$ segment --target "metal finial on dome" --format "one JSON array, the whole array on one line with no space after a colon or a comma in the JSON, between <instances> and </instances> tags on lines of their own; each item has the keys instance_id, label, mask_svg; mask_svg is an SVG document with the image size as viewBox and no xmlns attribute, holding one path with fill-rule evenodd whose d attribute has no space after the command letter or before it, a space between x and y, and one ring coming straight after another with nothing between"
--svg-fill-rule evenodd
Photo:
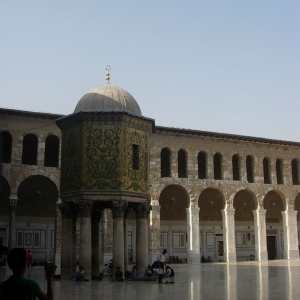
<instances>
[{"instance_id":1,"label":"metal finial on dome","mask_svg":"<svg viewBox=\"0 0 300 300\"><path fill-rule=\"evenodd\" d=\"M110 77L110 73L109 72L111 68L108 64L106 67L106 83L109 83Z\"/></svg>"}]
</instances>

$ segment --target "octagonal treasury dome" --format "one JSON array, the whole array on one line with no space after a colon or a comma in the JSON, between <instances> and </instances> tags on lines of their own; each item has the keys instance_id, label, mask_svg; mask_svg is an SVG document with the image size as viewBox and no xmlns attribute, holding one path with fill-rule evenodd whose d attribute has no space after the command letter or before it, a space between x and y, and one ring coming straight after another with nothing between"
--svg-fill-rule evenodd
<instances>
[{"instance_id":1,"label":"octagonal treasury dome","mask_svg":"<svg viewBox=\"0 0 300 300\"><path fill-rule=\"evenodd\" d=\"M137 102L132 95L120 87L113 85L107 80L106 83L87 92L79 101L73 113L84 112L106 112L115 111L119 112L124 111L138 116L142 116L140 108Z\"/></svg>"}]
</instances>

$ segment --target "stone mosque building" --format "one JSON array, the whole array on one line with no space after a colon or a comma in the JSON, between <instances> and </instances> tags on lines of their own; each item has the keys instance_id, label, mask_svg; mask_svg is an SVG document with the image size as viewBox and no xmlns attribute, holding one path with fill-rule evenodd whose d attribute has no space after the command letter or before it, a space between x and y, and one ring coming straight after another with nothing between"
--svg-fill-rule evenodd
<instances>
[{"instance_id":1,"label":"stone mosque building","mask_svg":"<svg viewBox=\"0 0 300 300\"><path fill-rule=\"evenodd\" d=\"M108 67L105 84L86 93L77 104L73 113L68 116L7 109L0 109L1 159L0 192L0 244L9 248L23 247L32 251L35 260L53 259L58 266L57 273L67 279L74 271L78 262L84 266L88 278L100 272L100 267L113 258L114 267L120 266L125 271L128 267L130 249L137 266L139 274L143 274L147 267L164 248L168 250L167 257L176 257L189 264L199 264L202 255L216 261L234 262L248 260L250 255L254 255L257 261L280 258L289 259L299 259L300 207L300 143L245 136L157 126L154 120L143 116L136 100L127 91L110 83Z\"/></svg>"}]
</instances>

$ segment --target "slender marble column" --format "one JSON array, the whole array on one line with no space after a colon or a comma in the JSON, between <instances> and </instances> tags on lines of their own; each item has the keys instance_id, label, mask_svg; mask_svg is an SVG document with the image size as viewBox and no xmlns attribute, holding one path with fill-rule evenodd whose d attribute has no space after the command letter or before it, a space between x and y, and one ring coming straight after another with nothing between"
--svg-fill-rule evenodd
<instances>
[{"instance_id":1,"label":"slender marble column","mask_svg":"<svg viewBox=\"0 0 300 300\"><path fill-rule=\"evenodd\" d=\"M80 225L80 244L79 261L80 265L84 267L85 273L85 278L89 280L91 280L92 255L91 232L91 215L92 211L93 203L92 201L82 201L80 202L79 203L79 212L81 220Z\"/></svg>"},{"instance_id":2,"label":"slender marble column","mask_svg":"<svg viewBox=\"0 0 300 300\"><path fill-rule=\"evenodd\" d=\"M128 218L127 220L128 215L131 210L131 208L127 207L124 212L124 219L123 223L124 227L124 271L125 273L128 269L128 241L127 237L128 231Z\"/></svg>"},{"instance_id":3,"label":"slender marble column","mask_svg":"<svg viewBox=\"0 0 300 300\"><path fill-rule=\"evenodd\" d=\"M60 209L62 217L62 230L61 253L61 278L65 279L69 279L73 275L74 271L74 267L76 267L76 258L74 261L74 230L73 232L74 223L76 224L77 211L74 203L67 202L59 204L58 208Z\"/></svg>"},{"instance_id":4,"label":"slender marble column","mask_svg":"<svg viewBox=\"0 0 300 300\"><path fill-rule=\"evenodd\" d=\"M15 214L17 202L18 199L17 196L11 196L9 199L10 209L9 228L9 238L8 249L9 251L14 248L16 247L16 241L15 222Z\"/></svg>"},{"instance_id":5,"label":"slender marble column","mask_svg":"<svg viewBox=\"0 0 300 300\"><path fill-rule=\"evenodd\" d=\"M234 217L235 209L227 207L226 208L222 210L223 222L223 233L224 253L224 260L228 263L235 263L236 261L236 252L235 231L235 226Z\"/></svg>"},{"instance_id":6,"label":"slender marble column","mask_svg":"<svg viewBox=\"0 0 300 300\"><path fill-rule=\"evenodd\" d=\"M298 241L297 226L297 211L294 210L294 205L287 205L287 209L286 211L282 211L283 219L283 226L284 242L284 246L283 255L285 259L299 259Z\"/></svg>"},{"instance_id":7,"label":"slender marble column","mask_svg":"<svg viewBox=\"0 0 300 300\"><path fill-rule=\"evenodd\" d=\"M134 207L136 218L136 260L137 272L140 277L144 276L148 266L148 217L150 209L150 205L146 203L142 203L140 204L136 204Z\"/></svg>"},{"instance_id":8,"label":"slender marble column","mask_svg":"<svg viewBox=\"0 0 300 300\"><path fill-rule=\"evenodd\" d=\"M255 258L257 261L266 262L268 259L267 247L266 240L266 221L265 217L266 213L266 209L260 208L256 210L253 210L254 217L255 237Z\"/></svg>"},{"instance_id":9,"label":"slender marble column","mask_svg":"<svg viewBox=\"0 0 300 300\"><path fill-rule=\"evenodd\" d=\"M195 265L196 264L200 264L200 253L199 232L199 214L200 208L186 208L187 218L187 229L188 239L187 243L188 251L188 263L191 264Z\"/></svg>"},{"instance_id":10,"label":"slender marble column","mask_svg":"<svg viewBox=\"0 0 300 300\"><path fill-rule=\"evenodd\" d=\"M128 204L127 202L123 201L113 201L113 205L111 209L112 210L113 220L113 269L115 274L117 267L120 267L122 272L124 276L125 275L124 264L124 226L123 222L124 216L124 212Z\"/></svg>"},{"instance_id":11,"label":"slender marble column","mask_svg":"<svg viewBox=\"0 0 300 300\"><path fill-rule=\"evenodd\" d=\"M92 233L92 275L94 275L99 276L100 272L100 252L99 233L99 228L100 216L101 212L96 212L98 213L93 213L91 221Z\"/></svg>"},{"instance_id":12,"label":"slender marble column","mask_svg":"<svg viewBox=\"0 0 300 300\"><path fill-rule=\"evenodd\" d=\"M151 203L151 208L152 206L149 216L149 231L148 244L149 246L148 263L151 264L156 260L158 253L160 253L161 249L160 248L160 210L159 201L157 200L152 200Z\"/></svg>"}]
</instances>

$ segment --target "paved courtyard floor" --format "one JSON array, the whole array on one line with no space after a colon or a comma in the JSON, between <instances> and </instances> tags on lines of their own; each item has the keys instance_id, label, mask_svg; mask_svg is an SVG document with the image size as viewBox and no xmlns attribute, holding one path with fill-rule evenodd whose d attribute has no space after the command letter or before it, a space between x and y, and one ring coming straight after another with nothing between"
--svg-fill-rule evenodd
<instances>
[{"instance_id":1,"label":"paved courtyard floor","mask_svg":"<svg viewBox=\"0 0 300 300\"><path fill-rule=\"evenodd\" d=\"M240 262L233 265L228 265L225 263L212 263L202 264L198 266L180 265L172 265L175 272L175 284L159 284L156 282L137 282L133 281L117 282L112 282L106 278L102 281L80 282L73 282L70 280L54 280L54 285L55 299L68 300L66 299L79 300L96 299L137 300L146 299L153 300L157 299L164 300L168 299L173 300L183 300L187 299L196 300L212 299L214 300L221 299L236 300L234 299L253 300L257 299L264 300L269 299L292 300L300 299L300 260L292 262L285 260L275 260L262 264L253 261L245 262ZM40 284L43 290L46 291L46 281L44 280L42 267L33 267L31 274L31 278L37 280ZM0 280L2 281L8 277L11 273L8 268L0 267Z\"/></svg>"}]
</instances>

